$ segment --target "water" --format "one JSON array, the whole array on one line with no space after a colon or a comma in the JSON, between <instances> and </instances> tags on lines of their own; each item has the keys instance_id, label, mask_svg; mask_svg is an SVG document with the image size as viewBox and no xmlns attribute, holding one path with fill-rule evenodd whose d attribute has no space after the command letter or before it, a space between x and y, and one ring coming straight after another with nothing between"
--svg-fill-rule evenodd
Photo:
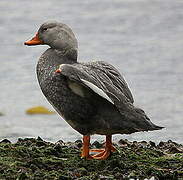
<instances>
[{"instance_id":1,"label":"water","mask_svg":"<svg viewBox=\"0 0 183 180\"><path fill-rule=\"evenodd\" d=\"M62 139L66 141L72 141L82 137L63 120L57 115L40 115L30 116L25 114L25 110L33 106L42 105L52 109L40 91L37 81L35 71L36 62L40 56L47 48L46 46L26 47L23 44L24 41L33 37L40 24L48 20L57 20L65 23L71 26L76 35L79 42L79 59L83 61L94 60L104 60L116 66L119 71L124 75L131 89L134 96L136 106L143 108L155 124L167 127L160 131L140 133L135 133L131 135L116 135L113 139L126 138L130 140L149 140L158 141L171 139L183 144L183 92L183 11L183 2L179 0L154 0L150 1L142 0L127 0L123 1L115 0L86 1L79 0L75 1L67 0L38 0L25 1L19 0L0 0L0 7L0 74L0 112L4 112L5 116L0 116L0 139L7 138L15 142L19 137L35 137L40 136L46 140L55 141ZM92 139L101 139L104 137L96 136Z\"/></svg>"}]
</instances>

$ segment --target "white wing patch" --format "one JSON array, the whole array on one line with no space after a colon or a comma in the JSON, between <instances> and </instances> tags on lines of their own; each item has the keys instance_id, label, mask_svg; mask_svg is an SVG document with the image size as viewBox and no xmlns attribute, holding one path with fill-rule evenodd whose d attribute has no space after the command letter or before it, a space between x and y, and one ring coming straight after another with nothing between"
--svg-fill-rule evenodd
<instances>
[{"instance_id":1,"label":"white wing patch","mask_svg":"<svg viewBox=\"0 0 183 180\"><path fill-rule=\"evenodd\" d=\"M84 97L84 87L80 85L77 83L70 81L68 81L68 85L71 90L76 94L82 97Z\"/></svg>"},{"instance_id":2,"label":"white wing patch","mask_svg":"<svg viewBox=\"0 0 183 180\"><path fill-rule=\"evenodd\" d=\"M104 98L110 102L110 103L114 104L114 103L104 91L92 83L86 80L82 79L81 80L82 82L92 90L100 96Z\"/></svg>"},{"instance_id":3,"label":"white wing patch","mask_svg":"<svg viewBox=\"0 0 183 180\"><path fill-rule=\"evenodd\" d=\"M60 64L59 67L59 69L63 69L61 68L67 64Z\"/></svg>"}]
</instances>

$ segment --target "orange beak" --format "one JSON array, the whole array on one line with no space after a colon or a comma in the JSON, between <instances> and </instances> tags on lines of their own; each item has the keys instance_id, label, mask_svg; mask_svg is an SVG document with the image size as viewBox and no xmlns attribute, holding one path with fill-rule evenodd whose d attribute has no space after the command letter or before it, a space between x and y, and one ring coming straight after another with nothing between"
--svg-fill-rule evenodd
<instances>
[{"instance_id":1,"label":"orange beak","mask_svg":"<svg viewBox=\"0 0 183 180\"><path fill-rule=\"evenodd\" d=\"M30 40L25 42L24 45L28 45L29 46L34 45L38 45L45 44L39 39L38 34L37 32L35 36L36 37L34 37Z\"/></svg>"}]
</instances>

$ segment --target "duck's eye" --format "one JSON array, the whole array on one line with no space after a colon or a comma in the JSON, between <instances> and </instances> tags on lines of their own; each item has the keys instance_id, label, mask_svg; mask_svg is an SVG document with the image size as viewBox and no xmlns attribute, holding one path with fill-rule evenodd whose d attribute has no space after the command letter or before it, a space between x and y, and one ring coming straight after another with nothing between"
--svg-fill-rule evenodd
<instances>
[{"instance_id":1,"label":"duck's eye","mask_svg":"<svg viewBox=\"0 0 183 180\"><path fill-rule=\"evenodd\" d=\"M43 32L47 31L48 28L43 28Z\"/></svg>"}]
</instances>

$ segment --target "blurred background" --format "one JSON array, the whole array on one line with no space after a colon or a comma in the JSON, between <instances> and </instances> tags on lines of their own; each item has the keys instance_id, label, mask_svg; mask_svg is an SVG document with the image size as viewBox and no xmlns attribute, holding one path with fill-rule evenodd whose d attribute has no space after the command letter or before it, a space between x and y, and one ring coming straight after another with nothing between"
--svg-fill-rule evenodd
<instances>
[{"instance_id":1,"label":"blurred background","mask_svg":"<svg viewBox=\"0 0 183 180\"><path fill-rule=\"evenodd\" d=\"M131 89L135 100L135 105L144 109L153 122L158 125L167 127L160 131L136 133L129 135L115 135L114 140L121 138L126 138L132 141L150 140L156 142L169 140L170 139L183 144L183 1L177 0L153 0L149 1L145 0L102 0L98 1L80 0L75 1L69 0L33 0L29 1L15 0L11 1L1 0L0 5L0 112L5 115L0 116L0 140L7 138L15 142L17 138L34 137L41 136L43 139L54 142L60 139L67 141L73 141L83 137L74 130L62 119L57 114L53 115L27 115L25 112L28 108L41 105L51 109L51 107L41 92L36 77L35 69L39 56L49 47L45 46L26 47L23 43L34 36L40 25L47 20L56 20L67 24L73 29L79 42L79 61L99 60L103 60L112 64L123 74ZM91 139L105 139L101 136L95 136Z\"/></svg>"}]
</instances>

